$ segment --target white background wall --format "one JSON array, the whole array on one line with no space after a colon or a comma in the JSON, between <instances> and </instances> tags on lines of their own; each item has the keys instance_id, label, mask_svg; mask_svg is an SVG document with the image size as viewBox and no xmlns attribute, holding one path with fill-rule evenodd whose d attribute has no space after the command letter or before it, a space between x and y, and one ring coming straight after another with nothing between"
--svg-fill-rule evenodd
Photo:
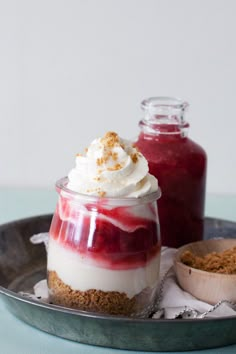
<instances>
[{"instance_id":1,"label":"white background wall","mask_svg":"<svg viewBox=\"0 0 236 354\"><path fill-rule=\"evenodd\" d=\"M169 95L181 97L189 101L190 107L188 118L191 124L190 136L206 148L209 160L207 189L209 193L236 193L236 40L236 0L51 0L15 0L0 0L0 186L29 186L52 187L54 181L66 173L74 165L74 156L94 138L109 130L116 130L122 137L133 138L138 134L138 122L141 117L139 103L145 97L157 95Z\"/></svg>"}]
</instances>

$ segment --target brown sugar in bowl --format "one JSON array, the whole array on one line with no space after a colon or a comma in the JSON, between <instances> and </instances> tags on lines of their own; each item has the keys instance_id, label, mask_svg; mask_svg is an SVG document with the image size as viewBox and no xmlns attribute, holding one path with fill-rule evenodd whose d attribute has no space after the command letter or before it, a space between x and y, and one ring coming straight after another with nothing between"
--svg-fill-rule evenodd
<instances>
[{"instance_id":1,"label":"brown sugar in bowl","mask_svg":"<svg viewBox=\"0 0 236 354\"><path fill-rule=\"evenodd\" d=\"M209 240L201 241L188 244L179 248L175 256L174 265L176 275L178 282L182 289L189 293L198 299L211 304L215 304L222 300L227 300L236 304L236 274L225 274L212 272L194 268L181 262L181 258L186 251L190 251L195 256L203 257L214 252L219 253L236 247L236 239L213 239Z\"/></svg>"}]
</instances>

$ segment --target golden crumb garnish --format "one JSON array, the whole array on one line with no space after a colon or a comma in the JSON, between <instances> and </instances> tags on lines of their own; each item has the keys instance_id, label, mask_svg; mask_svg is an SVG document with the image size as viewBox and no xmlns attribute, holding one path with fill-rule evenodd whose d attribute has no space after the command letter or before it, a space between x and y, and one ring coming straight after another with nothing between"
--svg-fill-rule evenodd
<instances>
[{"instance_id":1,"label":"golden crumb garnish","mask_svg":"<svg viewBox=\"0 0 236 354\"><path fill-rule=\"evenodd\" d=\"M137 163L138 159L138 155L139 157L138 153L134 153L130 155L131 159L132 159L133 163Z\"/></svg>"},{"instance_id":2,"label":"golden crumb garnish","mask_svg":"<svg viewBox=\"0 0 236 354\"><path fill-rule=\"evenodd\" d=\"M118 144L119 144L119 137L117 133L113 132L108 132L103 136L105 137L101 138L101 141L105 147L111 148Z\"/></svg>"},{"instance_id":3,"label":"golden crumb garnish","mask_svg":"<svg viewBox=\"0 0 236 354\"><path fill-rule=\"evenodd\" d=\"M118 153L116 152L112 152L112 155L111 156L113 161L117 161L118 157Z\"/></svg>"},{"instance_id":4,"label":"golden crumb garnish","mask_svg":"<svg viewBox=\"0 0 236 354\"><path fill-rule=\"evenodd\" d=\"M96 162L97 166L101 166L103 163L103 158L97 158Z\"/></svg>"},{"instance_id":5,"label":"golden crumb garnish","mask_svg":"<svg viewBox=\"0 0 236 354\"><path fill-rule=\"evenodd\" d=\"M106 194L106 192L104 191L98 191L99 198L100 197L104 197Z\"/></svg>"},{"instance_id":6,"label":"golden crumb garnish","mask_svg":"<svg viewBox=\"0 0 236 354\"><path fill-rule=\"evenodd\" d=\"M122 167L123 166L119 163L118 163L113 166L107 168L108 171L113 171L120 170Z\"/></svg>"},{"instance_id":7,"label":"golden crumb garnish","mask_svg":"<svg viewBox=\"0 0 236 354\"><path fill-rule=\"evenodd\" d=\"M94 180L99 182L101 179L101 177L97 176L96 176L93 178Z\"/></svg>"},{"instance_id":8,"label":"golden crumb garnish","mask_svg":"<svg viewBox=\"0 0 236 354\"><path fill-rule=\"evenodd\" d=\"M105 157L97 158L96 162L97 166L100 166L106 163L108 159L108 158L106 155Z\"/></svg>"}]
</instances>

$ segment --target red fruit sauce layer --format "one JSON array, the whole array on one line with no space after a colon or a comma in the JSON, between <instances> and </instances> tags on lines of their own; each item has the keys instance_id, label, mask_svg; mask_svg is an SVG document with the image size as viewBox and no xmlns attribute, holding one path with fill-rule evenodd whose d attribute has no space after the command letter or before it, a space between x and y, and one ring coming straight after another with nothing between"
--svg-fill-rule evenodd
<instances>
[{"instance_id":1,"label":"red fruit sauce layer","mask_svg":"<svg viewBox=\"0 0 236 354\"><path fill-rule=\"evenodd\" d=\"M77 252L81 255L102 263L112 269L130 269L144 266L156 255L160 252L160 243L158 237L158 226L155 221L133 216L130 224L130 218L127 218L124 209L123 214L121 207L115 208L108 210L96 206L96 212L86 213L73 210L64 203L63 210L63 219L70 217L70 220L61 220L58 209L56 211L53 218L50 230L50 236L55 240L65 247ZM110 222L104 219L103 215L108 214L110 218L122 217L125 224L134 230L131 232L126 231L114 225ZM138 228L134 229L134 224L138 225Z\"/></svg>"},{"instance_id":2,"label":"red fruit sauce layer","mask_svg":"<svg viewBox=\"0 0 236 354\"><path fill-rule=\"evenodd\" d=\"M155 136L141 133L138 140L135 144L144 155L148 161L150 173L156 176L162 192L162 196L158 202L158 209L160 221L162 244L165 246L178 247L184 244L202 239L203 235L204 202L205 192L206 166L206 155L203 149L191 140L187 138L182 138L179 134L170 136L163 134Z\"/></svg>"}]
</instances>

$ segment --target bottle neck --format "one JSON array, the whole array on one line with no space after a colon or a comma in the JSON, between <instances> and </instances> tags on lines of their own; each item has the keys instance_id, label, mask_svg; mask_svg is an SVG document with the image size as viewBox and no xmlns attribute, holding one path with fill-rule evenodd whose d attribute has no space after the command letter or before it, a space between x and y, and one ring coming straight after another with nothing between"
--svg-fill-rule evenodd
<instances>
[{"instance_id":1,"label":"bottle neck","mask_svg":"<svg viewBox=\"0 0 236 354\"><path fill-rule=\"evenodd\" d=\"M153 135L162 135L175 136L186 137L190 123L186 122L184 116L188 105L187 103L174 98L164 97L156 97L154 98L150 98L145 100L141 102L141 107L144 111L144 118L139 122L139 126L144 134Z\"/></svg>"}]
</instances>

